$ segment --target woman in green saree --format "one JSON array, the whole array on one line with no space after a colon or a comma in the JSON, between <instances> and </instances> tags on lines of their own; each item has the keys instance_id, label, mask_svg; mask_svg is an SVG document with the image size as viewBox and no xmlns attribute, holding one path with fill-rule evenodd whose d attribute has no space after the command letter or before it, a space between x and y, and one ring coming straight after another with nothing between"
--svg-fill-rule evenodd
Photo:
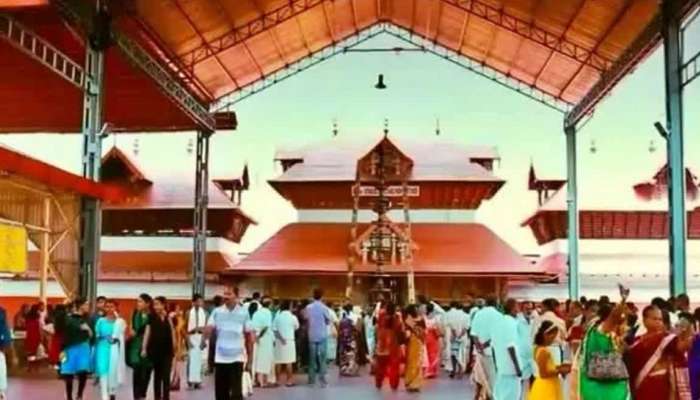
<instances>
[{"instance_id":1,"label":"woman in green saree","mask_svg":"<svg viewBox=\"0 0 700 400\"><path fill-rule=\"evenodd\" d=\"M133 369L133 398L137 400L142 399L146 399L147 391L149 385L152 368L150 361L141 355L141 350L145 332L150 312L152 299L148 294L140 294L137 300L136 307L132 316L131 323L131 336L128 343L126 356L128 365Z\"/></svg>"},{"instance_id":2,"label":"woman in green saree","mask_svg":"<svg viewBox=\"0 0 700 400\"><path fill-rule=\"evenodd\" d=\"M598 313L599 321L586 332L579 358L579 386L580 400L630 400L629 379L594 379L588 376L589 361L594 354L622 354L624 350L624 331L626 319L625 315L626 309L626 301L630 290L620 286L621 300L617 305L601 305Z\"/></svg>"}]
</instances>

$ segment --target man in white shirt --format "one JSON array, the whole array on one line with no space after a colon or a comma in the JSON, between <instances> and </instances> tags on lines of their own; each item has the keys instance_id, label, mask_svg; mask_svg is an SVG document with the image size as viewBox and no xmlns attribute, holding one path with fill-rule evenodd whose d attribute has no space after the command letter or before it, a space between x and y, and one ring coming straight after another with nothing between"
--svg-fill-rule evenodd
<instances>
[{"instance_id":1,"label":"man in white shirt","mask_svg":"<svg viewBox=\"0 0 700 400\"><path fill-rule=\"evenodd\" d=\"M529 301L524 301L520 307L520 311L517 316L518 326L519 352L522 362L521 366L522 376L523 398L526 399L530 388L530 379L533 374L534 355L533 344L533 339L531 333L535 317L533 316L534 304Z\"/></svg>"},{"instance_id":2,"label":"man in white shirt","mask_svg":"<svg viewBox=\"0 0 700 400\"><path fill-rule=\"evenodd\" d=\"M496 331L501 324L503 316L496 308L497 300L496 296L489 296L486 301L486 306L474 314L471 324L471 333L476 349L476 357L473 374L473 379L477 387L477 393L488 398L492 397L495 380L494 354L492 345L494 336Z\"/></svg>"},{"instance_id":3,"label":"man in white shirt","mask_svg":"<svg viewBox=\"0 0 700 400\"><path fill-rule=\"evenodd\" d=\"M521 384L522 372L522 360L519 349L518 324L516 317L519 311L517 302L513 299L508 299L505 304L504 309L505 313L493 335L492 340L492 344L494 351L494 355L496 374L496 380L493 395L494 400L520 400L522 395L522 388Z\"/></svg>"},{"instance_id":4,"label":"man in white shirt","mask_svg":"<svg viewBox=\"0 0 700 400\"><path fill-rule=\"evenodd\" d=\"M290 310L290 302L286 300L281 303L280 310L273 322L273 329L275 337L275 344L274 351L278 377L277 381L281 383L282 373L286 374L286 386L294 386L294 376L293 365L297 362L295 335L300 326L298 319Z\"/></svg>"},{"instance_id":5,"label":"man in white shirt","mask_svg":"<svg viewBox=\"0 0 700 400\"><path fill-rule=\"evenodd\" d=\"M233 290L227 289L222 296L225 304L212 311L205 331L204 344L213 331L217 336L215 351L215 400L242 400L242 385L243 369L246 358L245 345L245 333L250 330L249 325L249 315L245 308L240 305L236 288Z\"/></svg>"},{"instance_id":6,"label":"man in white shirt","mask_svg":"<svg viewBox=\"0 0 700 400\"><path fill-rule=\"evenodd\" d=\"M193 297L192 306L188 314L187 328L188 340L187 378L188 386L192 389L198 389L201 387L205 357L208 351L206 349L206 342L203 342L203 336L207 321L206 311L204 309L204 302L201 295L195 294Z\"/></svg>"}]
</instances>

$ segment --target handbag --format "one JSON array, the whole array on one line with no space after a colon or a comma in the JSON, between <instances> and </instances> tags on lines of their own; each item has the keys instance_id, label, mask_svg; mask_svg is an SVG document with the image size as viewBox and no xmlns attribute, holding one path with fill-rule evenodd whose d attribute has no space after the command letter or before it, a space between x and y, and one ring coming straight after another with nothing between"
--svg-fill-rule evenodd
<instances>
[{"instance_id":1,"label":"handbag","mask_svg":"<svg viewBox=\"0 0 700 400\"><path fill-rule=\"evenodd\" d=\"M629 379L629 374L621 354L615 351L610 352L593 352L590 356L586 357L586 374L589 379L600 381L612 381ZM586 354L586 344L588 340L588 334L584 342L584 354Z\"/></svg>"}]
</instances>

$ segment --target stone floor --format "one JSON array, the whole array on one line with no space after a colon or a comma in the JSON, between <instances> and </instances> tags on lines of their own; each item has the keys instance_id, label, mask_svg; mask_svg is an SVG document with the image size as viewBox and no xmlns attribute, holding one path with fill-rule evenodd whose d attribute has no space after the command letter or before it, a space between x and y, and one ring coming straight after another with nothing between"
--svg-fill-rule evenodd
<instances>
[{"instance_id":1,"label":"stone floor","mask_svg":"<svg viewBox=\"0 0 700 400\"><path fill-rule=\"evenodd\" d=\"M374 399L391 400L436 400L471 399L473 393L471 384L467 378L460 380L450 380L445 377L427 382L422 392L417 394L408 393L401 389L395 393L386 388L381 393L376 390L370 377L366 375L355 378L337 378L337 373L330 373L329 378L330 384L326 389L314 388L302 385L291 388L256 389L252 400L370 400ZM63 383L56 379L10 378L9 383L8 400L63 400ZM171 400L214 400L213 382L207 380L205 387L198 391L187 391L171 392ZM96 388L90 382L84 400L99 400ZM127 383L119 393L117 400L131 400L130 385ZM298 376L298 382L304 382L304 377Z\"/></svg>"}]
</instances>

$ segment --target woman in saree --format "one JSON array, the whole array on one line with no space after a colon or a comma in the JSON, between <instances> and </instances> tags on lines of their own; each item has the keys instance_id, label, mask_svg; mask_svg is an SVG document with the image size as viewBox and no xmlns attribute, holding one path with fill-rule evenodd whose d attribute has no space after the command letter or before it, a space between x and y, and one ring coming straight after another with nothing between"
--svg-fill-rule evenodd
<instances>
[{"instance_id":1,"label":"woman in saree","mask_svg":"<svg viewBox=\"0 0 700 400\"><path fill-rule=\"evenodd\" d=\"M341 314L341 320L338 329L338 342L339 364L339 372L341 376L357 376L359 373L359 368L357 360L357 351L358 347L357 338L357 331L356 326L352 317L352 305L348 304L344 308Z\"/></svg>"},{"instance_id":2,"label":"woman in saree","mask_svg":"<svg viewBox=\"0 0 700 400\"><path fill-rule=\"evenodd\" d=\"M425 320L426 328L425 337L425 341L427 361L427 366L424 375L426 379L432 379L437 377L440 368L442 353L440 344L442 336L440 316L434 313L434 307L433 303L428 303L426 307L427 316Z\"/></svg>"},{"instance_id":3,"label":"woman in saree","mask_svg":"<svg viewBox=\"0 0 700 400\"><path fill-rule=\"evenodd\" d=\"M400 314L396 312L396 306L392 303L388 302L380 310L377 317L375 363L375 384L377 389L381 389L385 379L389 380L390 387L394 390L398 389L400 379L401 345L399 341L399 335L403 335L404 332L402 319Z\"/></svg>"},{"instance_id":4,"label":"woman in saree","mask_svg":"<svg viewBox=\"0 0 700 400\"><path fill-rule=\"evenodd\" d=\"M681 320L678 334L667 331L664 324L662 311L653 304L644 308L642 315L646 333L639 337L629 349L627 359L632 393L635 400L691 400L688 370L688 364L685 353L690 349L692 334L692 326L688 320Z\"/></svg>"},{"instance_id":5,"label":"woman in saree","mask_svg":"<svg viewBox=\"0 0 700 400\"><path fill-rule=\"evenodd\" d=\"M418 312L416 305L409 305L406 309L405 327L406 329L406 361L404 377L405 385L408 392L419 392L423 383L423 359L425 344L425 330L426 326L424 318Z\"/></svg>"},{"instance_id":6,"label":"woman in saree","mask_svg":"<svg viewBox=\"0 0 700 400\"><path fill-rule=\"evenodd\" d=\"M600 304L598 316L600 320L587 331L583 341L581 350L578 358L579 380L578 380L580 400L627 400L630 394L629 389L629 379L597 379L588 376L588 372L590 360L596 355L613 358L624 353L624 328L626 324L626 300L629 294L629 289L620 286L621 301L616 305L606 303Z\"/></svg>"},{"instance_id":7,"label":"woman in saree","mask_svg":"<svg viewBox=\"0 0 700 400\"><path fill-rule=\"evenodd\" d=\"M95 327L96 344L95 349L95 374L99 379L101 400L115 400L117 392L124 380L125 370L125 355L124 348L125 344L124 337L126 327L126 323L117 315L115 302L112 300L106 300L104 309L105 315L97 320Z\"/></svg>"}]
</instances>

